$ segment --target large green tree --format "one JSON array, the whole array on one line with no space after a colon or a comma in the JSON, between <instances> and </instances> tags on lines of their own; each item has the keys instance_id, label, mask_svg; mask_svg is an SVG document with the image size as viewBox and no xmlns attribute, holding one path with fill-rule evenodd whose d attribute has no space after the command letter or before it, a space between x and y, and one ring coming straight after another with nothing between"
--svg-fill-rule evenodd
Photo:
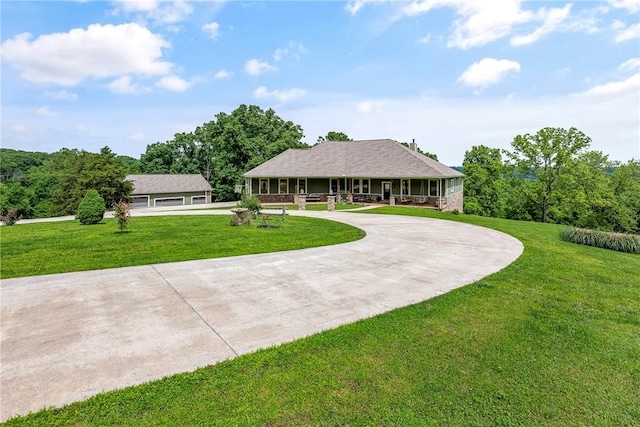
<instances>
[{"instance_id":1,"label":"large green tree","mask_svg":"<svg viewBox=\"0 0 640 427\"><path fill-rule=\"evenodd\" d=\"M105 145L98 154L84 151L62 149L52 159L51 168L60 174L59 186L53 195L52 215L67 215L76 213L79 203L89 189L95 189L104 200L106 208L110 208L114 204L121 200L129 200L132 189L131 182L125 181L126 171L122 161Z\"/></svg>"},{"instance_id":2,"label":"large green tree","mask_svg":"<svg viewBox=\"0 0 640 427\"><path fill-rule=\"evenodd\" d=\"M502 153L500 149L481 146L473 146L471 150L465 152L463 164L463 172L466 176L464 186L464 207L465 213L476 214L484 216L501 217L505 216L506 198L506 182L505 178L506 170L502 157Z\"/></svg>"},{"instance_id":3,"label":"large green tree","mask_svg":"<svg viewBox=\"0 0 640 427\"><path fill-rule=\"evenodd\" d=\"M628 228L621 226L621 231L625 231L640 234L640 160L631 160L625 164L618 164L611 176L611 185L610 189L616 197L622 211L628 215L628 221L624 224L628 224Z\"/></svg>"},{"instance_id":4,"label":"large green tree","mask_svg":"<svg viewBox=\"0 0 640 427\"><path fill-rule=\"evenodd\" d=\"M300 141L304 135L300 126L280 118L272 109L264 110L254 105L241 105L229 114L221 112L216 115L215 119L196 128L193 132L176 134L173 140L149 145L141 160L142 171L146 173L200 173L211 183L215 200L220 201L237 199L237 195L234 190L236 185L243 183L242 175L250 169L290 148L304 148L308 146Z\"/></svg>"},{"instance_id":5,"label":"large green tree","mask_svg":"<svg viewBox=\"0 0 640 427\"><path fill-rule=\"evenodd\" d=\"M562 192L562 183L575 167L578 156L590 146L591 139L583 133L575 128L568 129L547 127L540 130L535 134L528 134L516 136L511 145L513 149L509 156L513 166L512 183L522 195L535 206L536 211L531 213L533 218L546 223L549 219L549 212L560 204L563 197L570 197Z\"/></svg>"},{"instance_id":6,"label":"large green tree","mask_svg":"<svg viewBox=\"0 0 640 427\"><path fill-rule=\"evenodd\" d=\"M0 148L0 182L18 181L27 173L29 169L42 165L49 157L49 154L41 152L31 152L19 150Z\"/></svg>"}]
</instances>

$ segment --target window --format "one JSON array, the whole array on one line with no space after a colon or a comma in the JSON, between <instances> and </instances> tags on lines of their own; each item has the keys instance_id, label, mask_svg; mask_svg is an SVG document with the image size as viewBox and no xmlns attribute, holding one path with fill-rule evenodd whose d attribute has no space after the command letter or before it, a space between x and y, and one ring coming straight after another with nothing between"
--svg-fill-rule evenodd
<instances>
[{"instance_id":1,"label":"window","mask_svg":"<svg viewBox=\"0 0 640 427\"><path fill-rule=\"evenodd\" d=\"M330 194L336 194L338 191L338 179L330 179Z\"/></svg>"},{"instance_id":2,"label":"window","mask_svg":"<svg viewBox=\"0 0 640 427\"><path fill-rule=\"evenodd\" d=\"M282 194L286 194L289 192L288 189L288 179L286 178L280 178L279 181L279 193Z\"/></svg>"},{"instance_id":3,"label":"window","mask_svg":"<svg viewBox=\"0 0 640 427\"><path fill-rule=\"evenodd\" d=\"M269 181L270 180L261 178L260 180L259 193L260 194L268 194L269 192Z\"/></svg>"},{"instance_id":4,"label":"window","mask_svg":"<svg viewBox=\"0 0 640 427\"><path fill-rule=\"evenodd\" d=\"M409 195L410 193L410 181L406 179L402 179L401 182L401 195Z\"/></svg>"},{"instance_id":5,"label":"window","mask_svg":"<svg viewBox=\"0 0 640 427\"><path fill-rule=\"evenodd\" d=\"M429 180L429 196L438 196L438 181L436 180Z\"/></svg>"},{"instance_id":6,"label":"window","mask_svg":"<svg viewBox=\"0 0 640 427\"><path fill-rule=\"evenodd\" d=\"M298 182L298 192L301 194L306 193L307 181L306 179L298 179L297 184Z\"/></svg>"},{"instance_id":7,"label":"window","mask_svg":"<svg viewBox=\"0 0 640 427\"><path fill-rule=\"evenodd\" d=\"M353 193L356 194L369 194L370 192L370 180L368 179L353 179Z\"/></svg>"}]
</instances>

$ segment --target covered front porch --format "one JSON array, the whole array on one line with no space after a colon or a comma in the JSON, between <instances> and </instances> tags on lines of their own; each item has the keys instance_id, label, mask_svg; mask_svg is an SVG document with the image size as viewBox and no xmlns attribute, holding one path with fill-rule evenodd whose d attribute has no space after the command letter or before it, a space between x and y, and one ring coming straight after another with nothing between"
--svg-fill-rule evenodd
<instances>
[{"instance_id":1,"label":"covered front porch","mask_svg":"<svg viewBox=\"0 0 640 427\"><path fill-rule=\"evenodd\" d=\"M350 200L356 203L376 203L418 205L437 208L443 210L462 210L462 178L426 178L422 179L408 178L389 178L381 177L373 178L351 177L329 178L291 177L246 178L245 187L249 194L254 194L264 203L294 203L296 195L304 194L308 202L326 202L328 196L333 195L339 200L344 199Z\"/></svg>"}]
</instances>

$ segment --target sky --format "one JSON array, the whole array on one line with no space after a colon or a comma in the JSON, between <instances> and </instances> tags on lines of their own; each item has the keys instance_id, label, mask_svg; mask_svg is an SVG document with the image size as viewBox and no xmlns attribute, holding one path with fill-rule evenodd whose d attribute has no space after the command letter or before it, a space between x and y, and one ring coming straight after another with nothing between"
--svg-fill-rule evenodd
<instances>
[{"instance_id":1,"label":"sky","mask_svg":"<svg viewBox=\"0 0 640 427\"><path fill-rule=\"evenodd\" d=\"M149 144L171 140L176 132L191 132L220 112L229 113L242 104L255 104L301 126L308 144L331 131L343 132L355 139L392 139L415 143L450 166L461 165L466 151L477 145L508 149L516 135L533 134L545 127L578 128L592 139L591 149L604 152L612 160L640 159L640 0L573 1L463 0L237 1L133 0L123 1L1 1L1 147L54 153L64 147L96 152L107 144L116 153L139 158Z\"/></svg>"}]
</instances>

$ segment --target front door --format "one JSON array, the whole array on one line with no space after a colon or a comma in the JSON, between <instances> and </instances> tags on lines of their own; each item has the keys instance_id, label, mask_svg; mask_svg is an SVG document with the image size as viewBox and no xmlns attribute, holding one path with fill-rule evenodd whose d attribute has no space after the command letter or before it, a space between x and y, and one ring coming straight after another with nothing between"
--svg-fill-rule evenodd
<instances>
[{"instance_id":1,"label":"front door","mask_svg":"<svg viewBox=\"0 0 640 427\"><path fill-rule=\"evenodd\" d=\"M391 195L391 182L382 182L383 194L382 193L383 200L389 200Z\"/></svg>"}]
</instances>

